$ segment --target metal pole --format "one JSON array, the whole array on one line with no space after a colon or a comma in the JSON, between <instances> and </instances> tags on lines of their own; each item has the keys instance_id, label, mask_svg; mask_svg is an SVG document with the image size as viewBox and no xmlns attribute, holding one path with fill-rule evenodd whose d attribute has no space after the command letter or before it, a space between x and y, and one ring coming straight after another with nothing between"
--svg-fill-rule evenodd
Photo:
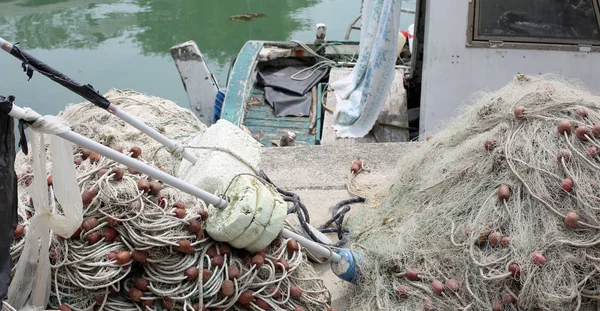
<instances>
[{"instance_id":1,"label":"metal pole","mask_svg":"<svg viewBox=\"0 0 600 311\"><path fill-rule=\"evenodd\" d=\"M329 258L332 262L336 263L341 261L342 257L338 254L327 248L315 242L284 228L281 232L281 235L285 238L289 238L293 239L297 241L315 255L320 258Z\"/></svg>"},{"instance_id":2,"label":"metal pole","mask_svg":"<svg viewBox=\"0 0 600 311\"><path fill-rule=\"evenodd\" d=\"M192 195L209 203L218 208L225 208L229 203L219 197L194 186L175 177L137 160L115 150L98 143L88 138L71 131L56 135L62 138L101 154L112 160L133 168L147 175L162 181L180 190ZM25 115L24 109L13 104L11 110L8 114L13 117L19 119L24 119Z\"/></svg>"},{"instance_id":3,"label":"metal pole","mask_svg":"<svg viewBox=\"0 0 600 311\"><path fill-rule=\"evenodd\" d=\"M149 136L166 147L169 152L179 149L180 145L166 137L139 120L133 116L127 113L115 105L111 103L107 110L109 112L128 123ZM198 158L188 150L184 149L182 154L184 159L185 159L194 165L198 160Z\"/></svg>"}]
</instances>

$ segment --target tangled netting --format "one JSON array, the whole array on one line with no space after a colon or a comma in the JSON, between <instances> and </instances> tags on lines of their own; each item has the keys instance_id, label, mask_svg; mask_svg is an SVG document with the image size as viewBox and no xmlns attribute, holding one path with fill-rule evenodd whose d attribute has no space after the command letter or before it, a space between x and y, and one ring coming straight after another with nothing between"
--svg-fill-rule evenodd
<instances>
[{"instance_id":1,"label":"tangled netting","mask_svg":"<svg viewBox=\"0 0 600 311\"><path fill-rule=\"evenodd\" d=\"M269 247L254 254L232 248L228 244L215 242L203 231L203 223L208 216L206 205L196 198L88 150L79 148L73 152L84 209L84 221L81 228L71 237L66 239L53 234L51 244L52 282L50 306L64 311L75 310L191 310L325 310L330 300L330 295L307 262L306 256L297 242L279 237ZM75 131L123 152L145 163L168 170L177 161L155 142L106 112L85 103L71 106L62 115ZM132 92L113 91L106 95L115 104L153 126L172 139L179 140L206 129L190 112L170 102ZM19 181L19 224L15 233L11 252L14 263L18 262L34 209L26 188L34 178L29 169L31 158L20 154L16 164ZM52 177L48 176L48 187L51 199L53 190Z\"/></svg>"},{"instance_id":2,"label":"tangled netting","mask_svg":"<svg viewBox=\"0 0 600 311\"><path fill-rule=\"evenodd\" d=\"M597 310L600 306L600 197L598 186L600 178L600 163L597 157L600 145L600 97L594 96L582 85L553 76L520 76L498 92L478 94L466 111L400 161L397 180L385 202L377 208L366 208L356 215L352 224L354 246L363 256L361 287L353 299L353 310Z\"/></svg>"},{"instance_id":3,"label":"tangled netting","mask_svg":"<svg viewBox=\"0 0 600 311\"><path fill-rule=\"evenodd\" d=\"M144 148L145 157L152 162L153 166L174 174L181 158L175 157L163 146L154 140L150 136L141 134L139 130L91 103L87 102L81 104L69 106L66 110L60 113L60 117L64 118L70 125L73 131L102 144L116 148L121 148L126 151L135 146L140 146ZM175 141L183 142L203 132L207 128L193 114L190 110L185 109L168 100L139 93L129 90L112 90L104 96L124 111L134 116L159 132Z\"/></svg>"}]
</instances>

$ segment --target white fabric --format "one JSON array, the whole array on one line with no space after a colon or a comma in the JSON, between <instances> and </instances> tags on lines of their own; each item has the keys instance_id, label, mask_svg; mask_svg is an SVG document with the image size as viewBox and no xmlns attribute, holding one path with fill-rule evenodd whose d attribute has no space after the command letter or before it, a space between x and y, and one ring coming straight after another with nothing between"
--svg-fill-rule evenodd
<instances>
[{"instance_id":1,"label":"white fabric","mask_svg":"<svg viewBox=\"0 0 600 311\"><path fill-rule=\"evenodd\" d=\"M365 136L371 130L377 119L390 90L394 75L399 23L402 0L365 0L363 4L359 59L352 72L349 76L330 85L335 91L337 98L337 102L334 113L334 128L338 137L356 138Z\"/></svg>"},{"instance_id":2,"label":"white fabric","mask_svg":"<svg viewBox=\"0 0 600 311\"><path fill-rule=\"evenodd\" d=\"M48 116L42 117L30 113L31 120L36 120L29 132L31 139L31 154L33 161L33 167L34 181L28 189L33 199L35 214L31 219L26 233L24 249L16 267L16 271L8 291L8 303L17 310L29 310L45 308L48 303L51 283L51 274L49 257L50 229L60 236L69 237L79 228L83 220L83 206L77 182L72 153L74 149L73 144L56 136L52 135L50 139L50 144L52 155L53 192L64 214L58 214L55 210L54 198L50 198L46 178L46 156L44 134L37 133L38 129L47 132L60 133L70 129L62 119Z\"/></svg>"},{"instance_id":3,"label":"white fabric","mask_svg":"<svg viewBox=\"0 0 600 311\"><path fill-rule=\"evenodd\" d=\"M26 121L33 122L30 126L40 133L53 134L59 134L64 133L70 131L70 128L66 120L59 117L50 115L42 116L30 108L24 107L24 115L22 119Z\"/></svg>"}]
</instances>

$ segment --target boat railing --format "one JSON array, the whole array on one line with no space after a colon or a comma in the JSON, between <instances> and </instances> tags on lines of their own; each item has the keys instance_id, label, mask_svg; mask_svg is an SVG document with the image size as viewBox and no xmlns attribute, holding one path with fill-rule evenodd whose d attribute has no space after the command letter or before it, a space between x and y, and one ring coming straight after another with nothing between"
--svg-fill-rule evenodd
<instances>
[{"instance_id":1,"label":"boat railing","mask_svg":"<svg viewBox=\"0 0 600 311\"><path fill-rule=\"evenodd\" d=\"M361 26L355 25L359 22L357 21L361 21L362 13L355 18L348 28L346 34L344 38L345 41L348 41L350 37L352 30L361 30ZM403 13L411 14L415 14L417 12L414 10L402 8L401 11Z\"/></svg>"}]
</instances>

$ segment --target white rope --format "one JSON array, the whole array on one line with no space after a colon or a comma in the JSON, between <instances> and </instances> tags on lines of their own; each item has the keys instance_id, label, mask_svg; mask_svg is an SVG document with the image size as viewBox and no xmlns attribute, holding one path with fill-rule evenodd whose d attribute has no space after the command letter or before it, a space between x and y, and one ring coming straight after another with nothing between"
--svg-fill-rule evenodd
<instances>
[{"instance_id":1,"label":"white rope","mask_svg":"<svg viewBox=\"0 0 600 311\"><path fill-rule=\"evenodd\" d=\"M310 54L316 58L321 60L314 65L310 67L301 70L291 76L291 79L299 81L306 80L314 74L320 69L323 68L328 67L332 68L338 66L337 62L322 56L318 54L304 43L300 41L294 40L290 41L297 44L307 51ZM298 78L298 76L305 72L311 70L313 71L310 74L304 77Z\"/></svg>"}]
</instances>

